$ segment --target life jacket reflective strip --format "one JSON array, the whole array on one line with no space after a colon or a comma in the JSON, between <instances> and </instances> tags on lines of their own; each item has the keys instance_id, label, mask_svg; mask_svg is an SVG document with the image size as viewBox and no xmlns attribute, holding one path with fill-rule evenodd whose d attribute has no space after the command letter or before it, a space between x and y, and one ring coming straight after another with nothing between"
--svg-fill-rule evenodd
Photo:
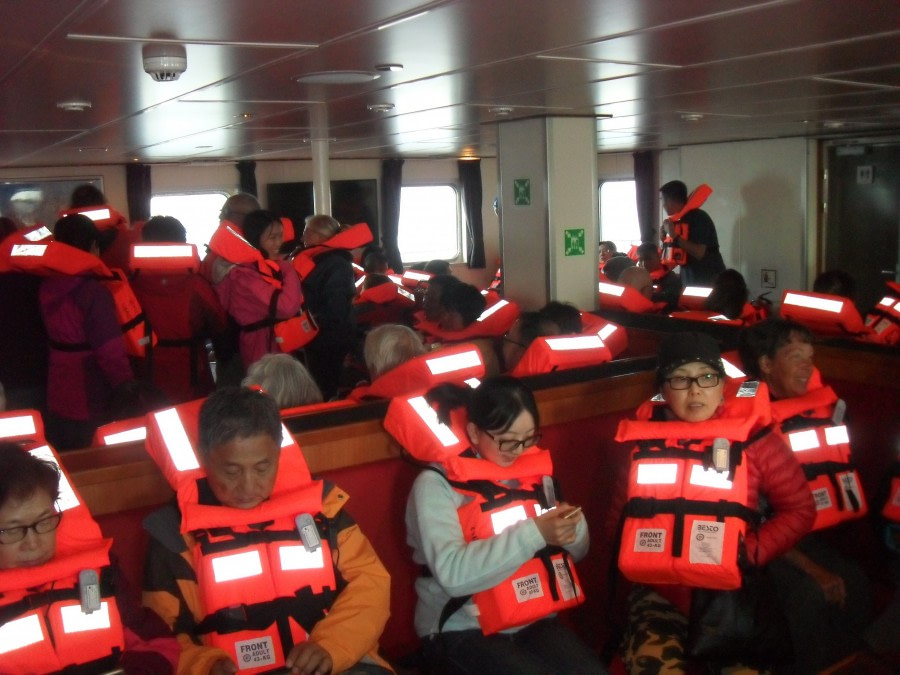
<instances>
[{"instance_id":1,"label":"life jacket reflective strip","mask_svg":"<svg viewBox=\"0 0 900 675\"><path fill-rule=\"evenodd\" d=\"M713 191L707 184L701 184L690 194L684 207L678 212L667 217L674 225L674 235L689 240L689 225L680 221L688 212L698 208L704 204ZM687 255L685 251L674 244L674 236L667 236L663 241L661 257L663 264L668 266L683 265L687 263Z\"/></svg>"},{"instance_id":2,"label":"life jacket reflective strip","mask_svg":"<svg viewBox=\"0 0 900 675\"><path fill-rule=\"evenodd\" d=\"M897 344L900 340L900 299L889 296L885 296L865 318L865 324L871 331L867 339L873 342L891 345Z\"/></svg>"},{"instance_id":3,"label":"life jacket reflective strip","mask_svg":"<svg viewBox=\"0 0 900 675\"><path fill-rule=\"evenodd\" d=\"M349 399L357 402L375 398L392 398L426 390L440 383L449 382L462 383L471 378L480 378L484 376L485 368L480 350L470 342L448 346L439 350L419 355L403 363L378 377L369 385L357 387L349 395Z\"/></svg>"},{"instance_id":4,"label":"life jacket reflective strip","mask_svg":"<svg viewBox=\"0 0 900 675\"><path fill-rule=\"evenodd\" d=\"M725 372L727 378L733 382L742 382L748 379L748 375L742 370L740 354L736 351L732 351L721 354L721 359Z\"/></svg>"},{"instance_id":5,"label":"life jacket reflective strip","mask_svg":"<svg viewBox=\"0 0 900 675\"><path fill-rule=\"evenodd\" d=\"M115 307L116 315L123 332L126 350L132 356L145 357L147 344L156 344L157 340L124 273L117 269L110 270L99 258L87 252L60 242L52 240L42 244L15 244L10 252L10 266L14 269L41 276L94 276L111 292ZM71 351L87 351L91 348L86 345L71 345Z\"/></svg>"},{"instance_id":6,"label":"life jacket reflective strip","mask_svg":"<svg viewBox=\"0 0 900 675\"><path fill-rule=\"evenodd\" d=\"M0 412L0 440L17 443L22 442L37 442L45 440L44 431L41 415L38 411L31 409L20 409Z\"/></svg>"},{"instance_id":7,"label":"life jacket reflective strip","mask_svg":"<svg viewBox=\"0 0 900 675\"><path fill-rule=\"evenodd\" d=\"M142 416L123 420L116 421L98 427L95 431L92 443L96 446L104 446L136 442L143 442L146 438L146 416Z\"/></svg>"},{"instance_id":8,"label":"life jacket reflective strip","mask_svg":"<svg viewBox=\"0 0 900 675\"><path fill-rule=\"evenodd\" d=\"M191 244L173 243L133 243L130 252L129 266L132 271L191 273L199 272L200 266L200 261L196 245Z\"/></svg>"},{"instance_id":9,"label":"life jacket reflective strip","mask_svg":"<svg viewBox=\"0 0 900 675\"><path fill-rule=\"evenodd\" d=\"M482 296L485 298L486 304L486 308L489 308L495 304L497 304L502 299L500 294L496 291L489 288L481 291Z\"/></svg>"},{"instance_id":10,"label":"life jacket reflective strip","mask_svg":"<svg viewBox=\"0 0 900 675\"><path fill-rule=\"evenodd\" d=\"M700 311L704 310L704 306L706 301L713 289L711 287L687 286L683 288L679 298L678 305L679 309Z\"/></svg>"},{"instance_id":11,"label":"life jacket reflective strip","mask_svg":"<svg viewBox=\"0 0 900 675\"><path fill-rule=\"evenodd\" d=\"M416 289L423 285L427 286L427 284L434 275L420 270L408 269L402 274L401 281L404 286L408 288Z\"/></svg>"},{"instance_id":12,"label":"life jacket reflective strip","mask_svg":"<svg viewBox=\"0 0 900 675\"><path fill-rule=\"evenodd\" d=\"M415 297L412 293L396 283L384 283L374 287L363 290L359 296L354 300L355 304L367 303L382 304L394 304L404 307L411 308L415 306Z\"/></svg>"},{"instance_id":13,"label":"life jacket reflective strip","mask_svg":"<svg viewBox=\"0 0 900 675\"><path fill-rule=\"evenodd\" d=\"M325 243L307 248L301 251L293 258L292 263L302 280L306 279L315 267L315 258L328 251L337 249L352 250L367 245L373 241L372 231L366 223L359 223L343 229L329 239Z\"/></svg>"},{"instance_id":14,"label":"life jacket reflective strip","mask_svg":"<svg viewBox=\"0 0 900 675\"><path fill-rule=\"evenodd\" d=\"M519 377L600 364L612 359L612 354L598 334L585 335L544 337L536 338L525 350L521 358L509 374L515 377Z\"/></svg>"},{"instance_id":15,"label":"life jacket reflective strip","mask_svg":"<svg viewBox=\"0 0 900 675\"><path fill-rule=\"evenodd\" d=\"M71 215L79 214L84 215L90 218L98 229L103 230L115 228L120 229L127 229L128 223L127 218L109 205L97 205L93 206L88 206L71 208L60 211L59 216L60 218Z\"/></svg>"},{"instance_id":16,"label":"life jacket reflective strip","mask_svg":"<svg viewBox=\"0 0 900 675\"><path fill-rule=\"evenodd\" d=\"M726 385L725 407L716 418L704 422L654 421L658 401L647 401L638 408L635 420L622 420L615 440L636 442L629 473L628 496L619 555L619 568L628 579L639 583L676 584L726 590L741 586L740 546L749 522L754 522L755 514L747 505L747 468L742 448L769 422L768 399L764 384L748 382L738 385Z\"/></svg>"},{"instance_id":17,"label":"life jacket reflective strip","mask_svg":"<svg viewBox=\"0 0 900 675\"><path fill-rule=\"evenodd\" d=\"M658 311L664 308L666 303L659 302L655 303L640 293L636 288L615 283L600 281L598 285L599 298L601 307L605 309L616 309L639 313L645 313Z\"/></svg>"},{"instance_id":18,"label":"life jacket reflective strip","mask_svg":"<svg viewBox=\"0 0 900 675\"><path fill-rule=\"evenodd\" d=\"M241 331L252 331L265 329L273 331L275 342L283 353L291 353L301 348L313 340L318 333L318 327L310 313L304 307L294 316L282 319L277 318L277 307L278 297L283 287L280 268L276 262L265 259L260 251L251 245L231 223L223 223L212 236L209 249L224 259L235 264L253 265L267 283L273 286L273 293L271 297L268 317L254 323L240 326Z\"/></svg>"},{"instance_id":19,"label":"life jacket reflective strip","mask_svg":"<svg viewBox=\"0 0 900 675\"><path fill-rule=\"evenodd\" d=\"M492 305L487 307L473 323L459 331L449 331L441 329L436 323L422 321L417 323L416 328L444 342L459 342L484 337L500 337L504 335L518 318L520 313L519 307L516 303L503 299Z\"/></svg>"},{"instance_id":20,"label":"life jacket reflective strip","mask_svg":"<svg viewBox=\"0 0 900 675\"><path fill-rule=\"evenodd\" d=\"M772 416L776 423L776 432L782 436L802 466L815 501L817 512L812 530L824 529L846 521L863 517L868 513L868 508L857 469L853 463L848 430L843 421L845 405L830 387L821 386L817 376L819 386L810 388L804 396L793 397L772 402Z\"/></svg>"},{"instance_id":21,"label":"life jacket reflective strip","mask_svg":"<svg viewBox=\"0 0 900 675\"><path fill-rule=\"evenodd\" d=\"M552 464L549 451L533 447L528 449L508 468L480 458L459 456L470 448L465 433L465 415L456 410L449 426L439 423L434 412L421 397L400 397L392 400L384 423L385 428L415 458L421 461L439 463L451 487L473 498L457 510L465 541L489 538L518 521L540 515L545 507L551 507L540 488L543 476L552 476ZM472 595L480 627L486 636L510 628L527 624L553 613L583 603L584 595L569 554L563 550L547 548L527 562L501 583ZM506 481L518 481L519 488L511 488Z\"/></svg>"},{"instance_id":22,"label":"life jacket reflective strip","mask_svg":"<svg viewBox=\"0 0 900 675\"><path fill-rule=\"evenodd\" d=\"M251 510L199 503L198 481L206 477L195 452L198 418L202 399L148 414L147 450L175 490L182 516L182 530L194 537L194 565L204 617L196 626L205 643L225 650L236 663L252 665L241 672L256 673L281 667L292 646L306 640L315 622L322 618L334 600L337 586L330 541L323 533L320 547L309 551L301 542L295 518L303 513L321 518L322 482L312 480L301 450L284 426L278 471L270 498Z\"/></svg>"},{"instance_id":23,"label":"life jacket reflective strip","mask_svg":"<svg viewBox=\"0 0 900 675\"><path fill-rule=\"evenodd\" d=\"M799 323L818 333L832 335L861 335L869 333L870 329L864 324L856 308L849 299L834 295L818 293L786 290L783 295L780 311L782 318Z\"/></svg>"},{"instance_id":24,"label":"life jacket reflective strip","mask_svg":"<svg viewBox=\"0 0 900 675\"><path fill-rule=\"evenodd\" d=\"M597 315L586 312L581 312L582 328L582 334L595 334L599 336L610 351L613 358L622 353L628 346L628 337L627 332L624 328Z\"/></svg>"},{"instance_id":25,"label":"life jacket reflective strip","mask_svg":"<svg viewBox=\"0 0 900 675\"><path fill-rule=\"evenodd\" d=\"M716 323L724 325L742 326L745 323L739 319L731 319L723 314L707 310L692 310L690 311L678 311L670 313L669 317L677 319Z\"/></svg>"}]
</instances>

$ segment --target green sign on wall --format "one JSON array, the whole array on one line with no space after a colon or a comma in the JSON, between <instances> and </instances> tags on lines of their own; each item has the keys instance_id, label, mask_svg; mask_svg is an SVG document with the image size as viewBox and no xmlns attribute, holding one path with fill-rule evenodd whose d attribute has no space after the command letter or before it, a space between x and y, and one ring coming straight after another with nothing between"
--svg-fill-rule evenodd
<instances>
[{"instance_id":1,"label":"green sign on wall","mask_svg":"<svg viewBox=\"0 0 900 675\"><path fill-rule=\"evenodd\" d=\"M530 179L524 178L513 179L514 199L514 206L531 206L531 192Z\"/></svg>"},{"instance_id":2,"label":"green sign on wall","mask_svg":"<svg viewBox=\"0 0 900 675\"><path fill-rule=\"evenodd\" d=\"M564 255L568 256L585 255L585 228L578 229L568 229L564 230L564 239L565 243L564 250Z\"/></svg>"}]
</instances>

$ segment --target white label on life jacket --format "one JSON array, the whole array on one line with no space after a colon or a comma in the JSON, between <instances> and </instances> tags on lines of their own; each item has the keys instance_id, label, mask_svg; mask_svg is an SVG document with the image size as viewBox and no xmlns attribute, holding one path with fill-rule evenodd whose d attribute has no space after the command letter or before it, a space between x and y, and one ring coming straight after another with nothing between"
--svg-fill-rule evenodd
<instances>
[{"instance_id":1,"label":"white label on life jacket","mask_svg":"<svg viewBox=\"0 0 900 675\"><path fill-rule=\"evenodd\" d=\"M894 299L889 296L884 296L878 304L879 306L886 307L890 307L894 304Z\"/></svg>"},{"instance_id":2,"label":"white label on life jacket","mask_svg":"<svg viewBox=\"0 0 900 675\"><path fill-rule=\"evenodd\" d=\"M644 528L636 530L634 545L634 552L639 553L663 553L665 549L665 545L667 534L667 530L660 528Z\"/></svg>"},{"instance_id":3,"label":"white label on life jacket","mask_svg":"<svg viewBox=\"0 0 900 675\"><path fill-rule=\"evenodd\" d=\"M408 403L432 432L440 443L445 447L451 446L460 442L450 428L439 421L436 413L428 404L423 396L419 396L409 400Z\"/></svg>"},{"instance_id":4,"label":"white label on life jacket","mask_svg":"<svg viewBox=\"0 0 900 675\"><path fill-rule=\"evenodd\" d=\"M755 380L742 382L736 394L736 398L749 397L755 397L759 387L759 382Z\"/></svg>"},{"instance_id":5,"label":"white label on life jacket","mask_svg":"<svg viewBox=\"0 0 900 675\"><path fill-rule=\"evenodd\" d=\"M198 460L175 407L153 413L159 427L167 451L175 466L178 471L186 471L199 468Z\"/></svg>"},{"instance_id":6,"label":"white label on life jacket","mask_svg":"<svg viewBox=\"0 0 900 675\"><path fill-rule=\"evenodd\" d=\"M36 435L36 427L34 419L31 415L16 415L18 416L0 419L0 438L7 438Z\"/></svg>"},{"instance_id":7,"label":"white label on life jacket","mask_svg":"<svg viewBox=\"0 0 900 675\"><path fill-rule=\"evenodd\" d=\"M674 463L658 464L649 464L643 463L638 465L637 479L637 483L641 485L650 484L675 484L678 473L678 464Z\"/></svg>"},{"instance_id":8,"label":"white label on life jacket","mask_svg":"<svg viewBox=\"0 0 900 675\"><path fill-rule=\"evenodd\" d=\"M833 507L833 505L831 498L827 488L823 487L812 491L816 508L819 511Z\"/></svg>"},{"instance_id":9,"label":"white label on life jacket","mask_svg":"<svg viewBox=\"0 0 900 675\"><path fill-rule=\"evenodd\" d=\"M252 550L242 553L229 555L211 559L214 576L214 580L218 583L260 575L263 571L259 551Z\"/></svg>"},{"instance_id":10,"label":"white label on life jacket","mask_svg":"<svg viewBox=\"0 0 900 675\"><path fill-rule=\"evenodd\" d=\"M61 512L79 506L80 502L66 475L62 470L51 450L47 445L31 449L29 452L32 456L55 465L60 472L59 496L56 502L57 509Z\"/></svg>"},{"instance_id":11,"label":"white label on life jacket","mask_svg":"<svg viewBox=\"0 0 900 675\"><path fill-rule=\"evenodd\" d=\"M513 507L491 513L491 519L495 536L507 528L520 521L528 519L524 506L520 504Z\"/></svg>"},{"instance_id":12,"label":"white label on life jacket","mask_svg":"<svg viewBox=\"0 0 900 675\"><path fill-rule=\"evenodd\" d=\"M521 603L540 598L544 596L543 586L539 575L535 573L527 576L517 578L511 580L517 601Z\"/></svg>"},{"instance_id":13,"label":"white label on life jacket","mask_svg":"<svg viewBox=\"0 0 900 675\"><path fill-rule=\"evenodd\" d=\"M726 526L724 522L695 520L691 529L689 559L690 563L721 565L722 561L722 554L724 546L724 538Z\"/></svg>"},{"instance_id":14,"label":"white label on life jacket","mask_svg":"<svg viewBox=\"0 0 900 675\"><path fill-rule=\"evenodd\" d=\"M285 571L293 570L312 569L320 569L324 568L323 548L320 546L313 551L307 551L304 546L281 546L279 550L281 569Z\"/></svg>"},{"instance_id":15,"label":"white label on life jacket","mask_svg":"<svg viewBox=\"0 0 900 675\"><path fill-rule=\"evenodd\" d=\"M6 622L0 628L0 655L43 641L44 637L39 618L35 613L23 618Z\"/></svg>"},{"instance_id":16,"label":"white label on life jacket","mask_svg":"<svg viewBox=\"0 0 900 675\"><path fill-rule=\"evenodd\" d=\"M471 349L461 353L447 356L438 356L426 359L426 364L432 375L436 375L477 367L481 365L481 360L479 352L475 349Z\"/></svg>"},{"instance_id":17,"label":"white label on life jacket","mask_svg":"<svg viewBox=\"0 0 900 675\"><path fill-rule=\"evenodd\" d=\"M732 481L728 480L728 472L720 472L713 468L707 469L698 464L692 466L689 480L690 484L705 487L730 490L732 486Z\"/></svg>"},{"instance_id":18,"label":"white label on life jacket","mask_svg":"<svg viewBox=\"0 0 900 675\"><path fill-rule=\"evenodd\" d=\"M553 559L553 565L555 572L556 580L558 584L560 593L560 598L564 601L568 601L574 599L577 595L573 580L570 575L569 570L563 559Z\"/></svg>"},{"instance_id":19,"label":"white label on life jacket","mask_svg":"<svg viewBox=\"0 0 900 675\"><path fill-rule=\"evenodd\" d=\"M830 427L825 428L825 437L827 445L849 444L849 438L847 428L845 425Z\"/></svg>"},{"instance_id":20,"label":"white label on life jacket","mask_svg":"<svg viewBox=\"0 0 900 675\"><path fill-rule=\"evenodd\" d=\"M819 447L819 440L815 430L806 430L790 433L788 437L791 447L794 452L800 452Z\"/></svg>"},{"instance_id":21,"label":"white label on life jacket","mask_svg":"<svg viewBox=\"0 0 900 675\"><path fill-rule=\"evenodd\" d=\"M60 609L64 632L68 634L110 628L110 623L109 606L107 602L100 602L100 609L87 614L83 612L80 604L64 606Z\"/></svg>"},{"instance_id":22,"label":"white label on life jacket","mask_svg":"<svg viewBox=\"0 0 900 675\"><path fill-rule=\"evenodd\" d=\"M245 670L262 666L275 665L277 661L272 637L267 635L234 643L236 656L235 661L239 670Z\"/></svg>"}]
</instances>

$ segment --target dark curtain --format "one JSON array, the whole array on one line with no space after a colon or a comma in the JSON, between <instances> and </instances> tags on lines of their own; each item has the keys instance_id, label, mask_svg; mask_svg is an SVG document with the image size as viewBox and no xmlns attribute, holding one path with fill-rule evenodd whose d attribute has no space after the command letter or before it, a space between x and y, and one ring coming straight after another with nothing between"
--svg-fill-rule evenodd
<instances>
[{"instance_id":1,"label":"dark curtain","mask_svg":"<svg viewBox=\"0 0 900 675\"><path fill-rule=\"evenodd\" d=\"M239 174L239 188L241 192L250 194L254 196L258 196L258 190L255 172L256 162L252 161L240 161L235 165Z\"/></svg>"},{"instance_id":2,"label":"dark curtain","mask_svg":"<svg viewBox=\"0 0 900 675\"><path fill-rule=\"evenodd\" d=\"M640 151L633 153L634 174L636 186L636 205L642 242L657 242L655 231L656 227L655 218L655 210L657 202L656 171L656 154L652 151Z\"/></svg>"},{"instance_id":3,"label":"dark curtain","mask_svg":"<svg viewBox=\"0 0 900 675\"><path fill-rule=\"evenodd\" d=\"M381 222L382 242L389 262L392 269L400 274L403 270L403 263L398 246L398 235L402 178L403 159L387 159L382 162L381 187L382 217Z\"/></svg>"},{"instance_id":4,"label":"dark curtain","mask_svg":"<svg viewBox=\"0 0 900 675\"><path fill-rule=\"evenodd\" d=\"M130 222L134 223L148 220L150 216L151 182L151 166L144 164L126 164L126 179L127 201Z\"/></svg>"},{"instance_id":5,"label":"dark curtain","mask_svg":"<svg viewBox=\"0 0 900 675\"><path fill-rule=\"evenodd\" d=\"M459 177L462 188L463 206L466 225L467 267L475 269L485 269L485 257L482 212L482 184L480 164L480 160L458 160Z\"/></svg>"}]
</instances>

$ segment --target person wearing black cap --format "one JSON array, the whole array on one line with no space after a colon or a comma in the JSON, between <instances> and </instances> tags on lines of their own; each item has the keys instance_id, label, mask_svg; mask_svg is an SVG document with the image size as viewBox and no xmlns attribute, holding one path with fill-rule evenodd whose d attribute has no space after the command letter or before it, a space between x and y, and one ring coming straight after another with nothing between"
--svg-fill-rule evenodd
<instances>
[{"instance_id":1,"label":"person wearing black cap","mask_svg":"<svg viewBox=\"0 0 900 675\"><path fill-rule=\"evenodd\" d=\"M625 663L630 672L684 672L687 658L688 620L692 587L726 590L738 588L747 567L762 566L791 548L813 526L815 507L803 473L788 447L769 429L769 404L765 385L754 382L738 384L727 382L717 342L703 333L679 333L668 336L660 345L656 377L659 393L636 410L636 419L622 421L615 440L634 444L618 567L635 585L629 598L629 615L624 644ZM732 663L712 665L768 667L749 656L735 654ZM760 526L757 513L762 493L772 514Z\"/></svg>"}]
</instances>

